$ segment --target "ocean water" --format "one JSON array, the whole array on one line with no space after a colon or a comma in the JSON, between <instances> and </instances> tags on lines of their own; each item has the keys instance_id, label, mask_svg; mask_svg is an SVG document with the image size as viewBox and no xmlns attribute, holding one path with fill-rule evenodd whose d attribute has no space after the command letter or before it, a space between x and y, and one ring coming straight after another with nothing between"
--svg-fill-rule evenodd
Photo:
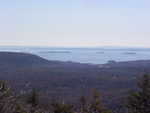
<instances>
[{"instance_id":1,"label":"ocean water","mask_svg":"<svg viewBox=\"0 0 150 113\"><path fill-rule=\"evenodd\" d=\"M110 47L92 48L63 48L45 47L26 47L20 46L22 47L12 46L1 46L0 49L0 51L4 51L19 52L29 53L37 55L49 60L69 61L76 62L85 63L102 64L106 63L111 60L118 61L126 61L143 60L150 60L150 49L148 48L128 48Z\"/></svg>"}]
</instances>

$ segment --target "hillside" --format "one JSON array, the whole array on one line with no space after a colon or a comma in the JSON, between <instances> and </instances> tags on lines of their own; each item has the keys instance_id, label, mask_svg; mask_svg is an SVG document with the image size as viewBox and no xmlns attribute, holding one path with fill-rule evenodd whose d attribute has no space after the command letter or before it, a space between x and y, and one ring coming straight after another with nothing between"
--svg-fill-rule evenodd
<instances>
[{"instance_id":1,"label":"hillside","mask_svg":"<svg viewBox=\"0 0 150 113\"><path fill-rule=\"evenodd\" d=\"M25 53L0 52L0 79L8 81L12 86L15 91L21 91L20 93L29 91L33 88L37 88L41 94L45 97L62 98L62 97L69 101L77 98L82 95L91 95L87 93L92 89L95 88L101 91L101 92L104 97L104 101L107 100L106 103L112 107L118 106L121 102L119 101L115 101L117 103L113 104L116 99L119 100L124 97L125 94L130 90L135 88L135 82L138 77L146 73L150 73L150 60L140 61L120 62L104 64L103 66L88 64L84 64L69 62L49 61L42 58L38 56Z\"/></svg>"}]
</instances>

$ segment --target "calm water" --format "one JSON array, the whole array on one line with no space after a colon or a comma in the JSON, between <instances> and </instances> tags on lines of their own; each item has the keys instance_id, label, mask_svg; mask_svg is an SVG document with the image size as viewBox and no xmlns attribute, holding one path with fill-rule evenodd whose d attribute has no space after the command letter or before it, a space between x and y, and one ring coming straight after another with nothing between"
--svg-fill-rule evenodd
<instances>
[{"instance_id":1,"label":"calm water","mask_svg":"<svg viewBox=\"0 0 150 113\"><path fill-rule=\"evenodd\" d=\"M122 61L140 60L150 60L150 49L138 48L57 48L39 47L8 47L4 46L6 47L0 47L0 51L4 51L21 52L30 53L38 55L46 59L51 60L68 61L78 62L83 63L87 63L102 64L108 62L109 60Z\"/></svg>"}]
</instances>

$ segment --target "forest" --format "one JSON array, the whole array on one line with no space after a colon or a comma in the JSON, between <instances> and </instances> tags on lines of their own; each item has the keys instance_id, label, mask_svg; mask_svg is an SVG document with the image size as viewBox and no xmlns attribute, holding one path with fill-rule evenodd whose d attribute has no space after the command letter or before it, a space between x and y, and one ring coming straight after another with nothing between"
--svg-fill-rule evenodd
<instances>
[{"instance_id":1,"label":"forest","mask_svg":"<svg viewBox=\"0 0 150 113\"><path fill-rule=\"evenodd\" d=\"M128 96L126 98L126 102L124 105L124 109L116 108L118 109L112 110L107 108L102 102L100 94L96 89L93 90L92 95L93 96L89 97L81 96L76 104L65 103L65 99L64 101L54 100L54 99L49 102L49 104L42 105L40 102L40 97L37 91L34 89L28 94L19 95L14 93L11 89L6 83L5 81L0 81L0 113L149 113L150 111L150 77L149 75L145 75L138 81L137 90L135 91L130 92Z\"/></svg>"},{"instance_id":2,"label":"forest","mask_svg":"<svg viewBox=\"0 0 150 113\"><path fill-rule=\"evenodd\" d=\"M150 75L150 61L148 60L139 61L119 62L110 62L106 64L100 65L88 64L84 64L72 62L48 61L38 56L30 54L24 53L0 52L0 80L2 80L1 85L1 95L2 101L1 105L2 113L29 113L40 112L47 113L52 112L57 113L78 112L105 113L109 112L118 113L150 113L148 112L139 111L135 111L141 108L137 108L134 103L141 105L142 102L140 102L137 100L144 101L138 98L144 98L139 96L144 95L145 99L144 100L148 100L149 97L147 95L138 93L139 89L142 89L141 84L139 87L139 83L142 79L145 74ZM132 99L127 99L132 92ZM129 106L126 105L128 100L131 100ZM90 111L94 109L100 109L100 111ZM146 106L148 106L150 102L146 102ZM137 109L133 112L133 106ZM20 112L16 112L16 109L20 109ZM95 106L96 104L97 108L90 108ZM146 85L147 86L149 82L147 82ZM146 91L150 91L147 88ZM65 108L68 111L64 111ZM133 105L130 104L133 102ZM141 107L145 106L145 104L142 106ZM86 109L85 111L82 109Z\"/></svg>"}]
</instances>

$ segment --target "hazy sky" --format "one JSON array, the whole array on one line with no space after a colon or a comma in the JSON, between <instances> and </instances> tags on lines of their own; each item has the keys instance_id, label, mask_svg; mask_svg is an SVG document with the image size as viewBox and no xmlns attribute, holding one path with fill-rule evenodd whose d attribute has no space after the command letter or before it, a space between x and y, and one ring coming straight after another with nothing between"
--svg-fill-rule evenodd
<instances>
[{"instance_id":1,"label":"hazy sky","mask_svg":"<svg viewBox=\"0 0 150 113\"><path fill-rule=\"evenodd\" d=\"M113 46L137 46L150 47L150 0L0 0L0 45L15 45L52 46Z\"/></svg>"}]
</instances>

